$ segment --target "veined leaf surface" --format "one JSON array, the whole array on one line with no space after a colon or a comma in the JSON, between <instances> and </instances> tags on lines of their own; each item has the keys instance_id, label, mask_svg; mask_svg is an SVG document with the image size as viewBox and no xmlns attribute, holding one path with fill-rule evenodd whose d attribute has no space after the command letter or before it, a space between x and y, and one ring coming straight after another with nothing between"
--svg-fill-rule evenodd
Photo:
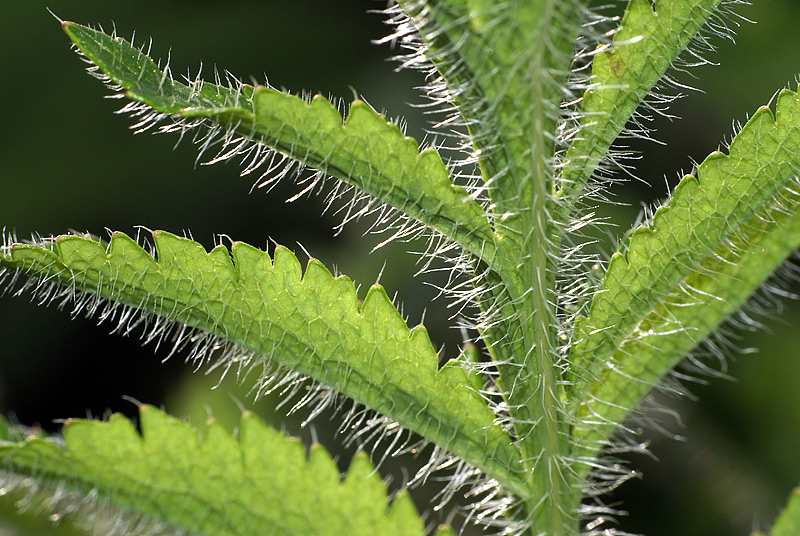
<instances>
[{"instance_id":1,"label":"veined leaf surface","mask_svg":"<svg viewBox=\"0 0 800 536\"><path fill-rule=\"evenodd\" d=\"M519 487L516 450L507 434L495 422L491 410L471 386L471 381L461 366L450 362L437 372L438 357L423 326L410 330L381 287L373 285L359 307L354 284L345 277L334 278L322 264L312 258L304 273L298 260L287 248L277 247L272 260L267 253L242 243L234 243L231 251L220 245L207 254L201 244L163 232L153 234L157 260L123 233L115 233L108 244L75 235L58 237L45 246L18 244L9 247L0 258L2 266L24 272L46 285L46 281L64 286L66 294L77 290L196 328L306 375L383 414L479 467L511 488ZM259 361L239 363L235 359L222 365L248 368Z\"/></svg>"},{"instance_id":2,"label":"veined leaf surface","mask_svg":"<svg viewBox=\"0 0 800 536\"><path fill-rule=\"evenodd\" d=\"M199 81L186 85L172 79L167 69L162 69L144 53L126 41L68 21L63 28L82 53L131 99L142 103L155 112L145 116L142 126L169 116L185 125L194 120L204 120L242 136L220 153L234 155L249 149L248 139L350 184L444 235L459 242L466 250L490 262L494 252L494 237L485 212L463 188L454 184L439 154L432 147L420 151L417 142L361 101L352 102L346 121L328 100L318 95L309 102L268 87L239 86L231 88ZM164 130L180 128L169 124Z\"/></svg>"},{"instance_id":3,"label":"veined leaf surface","mask_svg":"<svg viewBox=\"0 0 800 536\"><path fill-rule=\"evenodd\" d=\"M424 535L423 524L409 497L404 492L389 503L385 487L366 455L356 454L343 480L329 454L319 445L312 446L307 456L301 442L287 438L250 413L243 414L236 440L212 420L199 431L149 406L140 407L141 437L131 422L116 414L108 422L73 420L63 426L63 445L40 436L24 440L5 437L0 445L0 463L5 471L35 479L39 484L91 498L100 506L111 507L130 517L142 517L173 530L208 536L258 535L271 536L340 536L344 534L371 536L378 534L402 536Z\"/></svg>"},{"instance_id":4,"label":"veined leaf surface","mask_svg":"<svg viewBox=\"0 0 800 536\"><path fill-rule=\"evenodd\" d=\"M619 423L659 379L741 305L800 244L800 99L797 93L784 90L777 99L776 118L768 108L760 108L730 145L728 154L714 153L699 166L697 177L687 176L680 182L668 204L657 210L651 224L635 229L626 248L612 256L601 290L594 297L588 318L580 320L572 354L576 401L582 401L578 414L594 414L592 430L584 430L593 439L604 438L610 431L607 418Z\"/></svg>"}]
</instances>

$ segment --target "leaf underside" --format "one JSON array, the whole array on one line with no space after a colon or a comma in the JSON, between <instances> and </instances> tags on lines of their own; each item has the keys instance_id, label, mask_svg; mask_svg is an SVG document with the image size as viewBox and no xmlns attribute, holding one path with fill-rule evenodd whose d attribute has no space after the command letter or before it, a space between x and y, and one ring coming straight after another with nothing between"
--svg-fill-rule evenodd
<instances>
[{"instance_id":1,"label":"leaf underside","mask_svg":"<svg viewBox=\"0 0 800 536\"><path fill-rule=\"evenodd\" d=\"M577 137L568 150L564 175L565 182L562 194L567 196L579 193L637 108L715 12L722 0L659 0L653 8L648 0L633 0L629 4L611 44L593 56L591 86L583 95L581 105L582 118Z\"/></svg>"},{"instance_id":2,"label":"leaf underside","mask_svg":"<svg viewBox=\"0 0 800 536\"><path fill-rule=\"evenodd\" d=\"M0 462L6 471L34 479L41 485L86 497L97 506L116 509L124 516L145 518L170 529L199 535L340 536L344 534L371 536L378 534L404 536L424 534L423 524L408 495L401 492L389 503L385 486L366 455L355 455L343 480L329 454L319 445L312 446L308 455L300 441L287 438L250 413L243 414L236 440L212 419L199 431L149 405L140 407L141 437L131 422L117 414L107 422L70 420L63 427L63 444L39 437L22 440L5 436L0 444Z\"/></svg>"},{"instance_id":3,"label":"leaf underside","mask_svg":"<svg viewBox=\"0 0 800 536\"><path fill-rule=\"evenodd\" d=\"M587 441L600 441L613 431L613 423L619 423L661 378L743 304L800 245L800 99L797 93L785 90L777 98L775 117L767 106L759 109L732 142L727 153L713 153L699 167L696 176L685 176L666 205L657 210L651 222L635 230L621 250L613 255L600 290L594 297L588 318L579 319L572 356L575 385L572 397L583 404L575 411L580 418L592 414L584 431Z\"/></svg>"},{"instance_id":4,"label":"leaf underside","mask_svg":"<svg viewBox=\"0 0 800 536\"><path fill-rule=\"evenodd\" d=\"M114 233L108 243L73 235L61 236L43 245L18 244L7 247L0 258L1 265L33 277L40 292L52 299L70 298L75 290L204 331L242 349L216 365L247 371L269 359L293 371L300 372L411 429L511 486L519 486L515 473L517 453L508 435L494 422L491 410L476 392L462 366L454 360L437 371L438 357L423 326L410 330L380 285L372 287L359 307L355 285L346 277L335 278L318 260L310 259L304 274L297 258L287 248L277 247L272 258L267 253L242 243L234 243L230 251L222 245L207 253L198 243L163 232L154 232L153 239L157 260L124 233ZM119 313L120 330L129 330L138 323L128 310ZM76 298L91 313L99 307L92 300Z\"/></svg>"},{"instance_id":5,"label":"leaf underside","mask_svg":"<svg viewBox=\"0 0 800 536\"><path fill-rule=\"evenodd\" d=\"M143 52L124 40L69 21L62 26L76 46L102 73L117 90L123 91L125 96L146 106L144 111L134 108L136 113L145 116L137 127L143 129L168 116L178 123L164 126L163 131L180 130L206 121L210 127L238 134L238 138L229 135L217 158L240 156L250 161L249 168L257 167L259 161L272 162L267 148L343 181L374 197L424 225L460 243L467 250L480 257L492 258L494 237L485 212L463 187L454 184L439 154L432 147L420 151L417 142L361 101L353 102L346 120L327 99L317 95L309 102L268 87L234 84L230 87L196 80L187 85L173 80L167 67L161 68Z\"/></svg>"}]
</instances>

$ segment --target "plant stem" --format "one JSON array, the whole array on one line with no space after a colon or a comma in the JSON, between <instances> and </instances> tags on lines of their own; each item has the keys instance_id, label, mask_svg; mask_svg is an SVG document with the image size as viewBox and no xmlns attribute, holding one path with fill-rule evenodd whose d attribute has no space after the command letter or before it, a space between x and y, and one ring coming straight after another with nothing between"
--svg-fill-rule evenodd
<instances>
[{"instance_id":1,"label":"plant stem","mask_svg":"<svg viewBox=\"0 0 800 536\"><path fill-rule=\"evenodd\" d=\"M532 387L527 403L529 414L539 416L528 437L521 437L520 444L534 493L526 505L531 524L530 533L557 536L577 533L575 514L577 505L574 488L566 474L565 460L569 447L562 404L558 349L554 343L556 320L555 309L555 279L553 229L559 223L552 220L552 187L554 175L553 163L555 143L548 135L553 129L555 111L547 107L560 102L559 88L551 78L554 68L561 62L549 51L552 40L565 38L563 28L554 36L552 32L562 23L566 1L543 1L534 33L534 50L528 66L532 101L529 138L531 143L527 154L528 178L522 182L521 199L529 202L527 215L523 212L523 228L528 230L523 248L526 253L525 273L528 289L524 301L530 302L530 315L522 318L528 353L525 360L525 374Z\"/></svg>"}]
</instances>

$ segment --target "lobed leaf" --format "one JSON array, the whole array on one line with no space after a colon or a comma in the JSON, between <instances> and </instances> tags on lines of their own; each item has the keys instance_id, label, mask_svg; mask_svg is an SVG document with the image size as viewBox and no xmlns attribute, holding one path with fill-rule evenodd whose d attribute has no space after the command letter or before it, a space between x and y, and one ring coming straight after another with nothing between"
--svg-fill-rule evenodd
<instances>
[{"instance_id":1,"label":"lobed leaf","mask_svg":"<svg viewBox=\"0 0 800 536\"><path fill-rule=\"evenodd\" d=\"M65 22L64 30L84 55L115 85L125 92L125 96L147 106L144 110L134 108L137 114L145 113L141 128L168 115L179 122L178 126L165 127L164 131L194 124L199 120L236 132L241 137L219 151L222 157L238 154L250 154L247 140L264 146L352 185L460 244L467 251L490 260L493 255L493 234L484 211L464 188L454 184L440 156L433 148L419 149L417 142L361 101L353 101L346 121L328 100L318 95L309 102L268 87L235 86L231 88L197 81L185 85L172 79L167 68L161 68L143 52L126 41L71 22Z\"/></svg>"},{"instance_id":2,"label":"lobed leaf","mask_svg":"<svg viewBox=\"0 0 800 536\"><path fill-rule=\"evenodd\" d=\"M653 8L648 0L631 0L610 45L593 56L591 85L584 93L581 105L581 120L578 133L567 153L562 196L579 193L593 173L634 112L669 68L714 14L722 0L658 0Z\"/></svg>"},{"instance_id":3,"label":"lobed leaf","mask_svg":"<svg viewBox=\"0 0 800 536\"><path fill-rule=\"evenodd\" d=\"M687 176L680 182L668 204L657 210L650 225L635 229L626 250L613 254L600 291L594 296L588 318L579 319L572 356L575 385L573 393L582 405L575 410L581 416L591 415L589 431L579 427L576 433L599 441L611 434L610 422L621 422L630 409L640 402L654 384L746 301L800 244L800 187L797 176L800 171L800 99L797 93L784 91L777 98L776 119L768 108L760 108L730 145L729 154L713 153L699 166L697 177Z\"/></svg>"},{"instance_id":4,"label":"lobed leaf","mask_svg":"<svg viewBox=\"0 0 800 536\"><path fill-rule=\"evenodd\" d=\"M0 442L0 465L6 472L34 479L38 484L82 497L84 507L94 500L127 516L192 534L212 536L232 535L337 536L344 534L371 536L378 534L403 536L424 534L423 524L408 495L401 493L389 503L385 486L366 455L356 454L343 480L331 456L319 445L313 445L307 455L300 441L287 438L250 413L243 414L236 440L212 419L199 431L149 405L140 407L141 437L132 423L119 414L106 421L69 420L63 427L63 443L40 437Z\"/></svg>"},{"instance_id":5,"label":"lobed leaf","mask_svg":"<svg viewBox=\"0 0 800 536\"><path fill-rule=\"evenodd\" d=\"M249 368L268 359L307 376L385 415L485 471L511 489L520 488L517 465L518 455L508 435L494 421L493 413L477 393L463 368L452 363L437 371L438 357L423 326L410 330L381 287L373 285L359 307L355 287L347 277L334 277L320 262L310 259L304 274L298 259L284 247L275 248L274 256L242 243L234 243L230 251L221 245L207 253L200 244L163 232L153 233L157 260L122 232L113 234L108 244L75 235L62 236L45 245L16 244L5 248L0 263L8 269L21 271L38 281L40 287L49 283L61 285L68 298L75 290L162 317L172 323L184 324L233 343L244 351L263 356L254 360L239 355L222 362L223 366ZM137 323L127 311L120 313L121 329L128 330ZM97 303L78 298L92 312Z\"/></svg>"}]
</instances>

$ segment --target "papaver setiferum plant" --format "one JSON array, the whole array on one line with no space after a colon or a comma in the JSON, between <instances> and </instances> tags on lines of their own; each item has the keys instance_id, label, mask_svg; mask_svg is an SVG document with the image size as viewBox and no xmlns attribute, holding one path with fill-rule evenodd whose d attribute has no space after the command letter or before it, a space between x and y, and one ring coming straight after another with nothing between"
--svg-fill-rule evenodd
<instances>
[{"instance_id":1,"label":"papaver setiferum plant","mask_svg":"<svg viewBox=\"0 0 800 536\"><path fill-rule=\"evenodd\" d=\"M200 369L214 369L253 383L253 397L277 392L285 410L306 411L309 421L329 407L338 407L342 441L362 447L342 472L325 447L303 445L245 410L234 432L212 420L197 428L144 403L135 423L122 416L67 420L59 436L4 423L0 455L5 489L23 493L21 505L80 522L92 534L293 535L444 535L476 528L486 534L554 536L621 534L612 521L620 506L606 503L606 494L637 473L616 458L622 451L645 449L626 422L686 357L722 348L713 337L722 328L754 324L753 312L765 299L787 295L792 270L784 266L800 244L800 97L795 87L780 90L678 181L661 205L646 210L609 250L596 246L597 227L610 223L596 214L628 171L626 137L647 137L647 114L665 113L672 97L683 87L671 77L711 53L716 40L731 38L748 7L738 0L630 0L617 10L581 0L396 0L384 12L403 67L424 70L431 104L439 113L432 135L416 140L365 97L338 100L314 93L293 94L268 83L214 69L179 75L167 59L151 59L149 42L62 19L61 27L90 73L104 83L140 132L158 132L198 144L200 162L237 161L259 188L297 179L297 195L322 192L344 224L360 219L379 235L375 245L423 237L422 272L448 270L440 301L454 308L463 339L458 352L439 351L423 323L409 322L390 290L378 284L361 286L321 260L280 245L265 247L232 240L208 249L176 229L20 238L7 232L0 249L2 290L100 320L121 334L138 333L148 342L172 346ZM381 478L382 462L408 452L422 453L427 461L401 484ZM795 494L771 530L774 535L800 534L800 498ZM433 503L416 505L411 498L420 485L439 486ZM429 511L449 510L448 525L431 522Z\"/></svg>"}]
</instances>

